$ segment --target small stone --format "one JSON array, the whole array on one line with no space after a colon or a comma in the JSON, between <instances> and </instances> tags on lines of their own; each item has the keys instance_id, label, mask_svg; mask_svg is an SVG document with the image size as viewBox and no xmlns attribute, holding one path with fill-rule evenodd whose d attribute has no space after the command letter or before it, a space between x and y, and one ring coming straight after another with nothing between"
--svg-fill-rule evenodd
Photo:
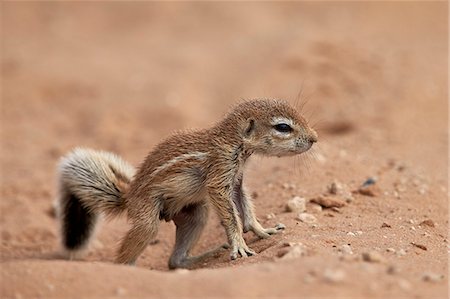
<instances>
[{"instance_id":1,"label":"small stone","mask_svg":"<svg viewBox=\"0 0 450 299\"><path fill-rule=\"evenodd\" d=\"M273 213L268 214L266 215L266 219L271 220L269 219L274 219L275 218L275 214Z\"/></svg>"},{"instance_id":2,"label":"small stone","mask_svg":"<svg viewBox=\"0 0 450 299\"><path fill-rule=\"evenodd\" d=\"M304 212L306 209L306 201L304 198L297 196L295 196L295 197L288 201L286 205L285 210L288 212Z\"/></svg>"},{"instance_id":3,"label":"small stone","mask_svg":"<svg viewBox=\"0 0 450 299\"><path fill-rule=\"evenodd\" d=\"M332 207L331 210L334 212L338 213L342 213L340 209L336 207Z\"/></svg>"},{"instance_id":4,"label":"small stone","mask_svg":"<svg viewBox=\"0 0 450 299\"><path fill-rule=\"evenodd\" d=\"M376 182L376 178L370 177L362 184L362 187L371 186L369 185L374 185Z\"/></svg>"},{"instance_id":5,"label":"small stone","mask_svg":"<svg viewBox=\"0 0 450 299\"><path fill-rule=\"evenodd\" d=\"M340 251L344 254L353 254L352 248L347 244L345 244L340 247Z\"/></svg>"},{"instance_id":6,"label":"small stone","mask_svg":"<svg viewBox=\"0 0 450 299\"><path fill-rule=\"evenodd\" d=\"M350 236L356 236L356 234L352 232L348 232L347 235Z\"/></svg>"},{"instance_id":7,"label":"small stone","mask_svg":"<svg viewBox=\"0 0 450 299\"><path fill-rule=\"evenodd\" d=\"M282 246L287 247L293 247L297 245L301 245L303 243L295 242L291 242L285 241L287 242L283 242Z\"/></svg>"},{"instance_id":8,"label":"small stone","mask_svg":"<svg viewBox=\"0 0 450 299\"><path fill-rule=\"evenodd\" d=\"M363 232L359 230L360 231L356 231L355 234L358 235L362 235L363 233Z\"/></svg>"},{"instance_id":9,"label":"small stone","mask_svg":"<svg viewBox=\"0 0 450 299\"><path fill-rule=\"evenodd\" d=\"M363 195L373 197L377 196L379 192L379 190L376 185L365 185L367 186L363 186L358 189L358 192Z\"/></svg>"},{"instance_id":10,"label":"small stone","mask_svg":"<svg viewBox=\"0 0 450 299\"><path fill-rule=\"evenodd\" d=\"M346 274L343 270L339 269L331 269L327 268L329 269L325 269L323 276L324 281L330 283L337 283L341 282L345 280Z\"/></svg>"},{"instance_id":11,"label":"small stone","mask_svg":"<svg viewBox=\"0 0 450 299\"><path fill-rule=\"evenodd\" d=\"M300 213L297 218L299 220L303 222L308 224L312 224L317 222L317 218L313 215L308 213Z\"/></svg>"},{"instance_id":12,"label":"small stone","mask_svg":"<svg viewBox=\"0 0 450 299\"><path fill-rule=\"evenodd\" d=\"M344 200L345 198L346 203L350 203L353 202L354 198L352 194L349 192L348 193L344 195Z\"/></svg>"},{"instance_id":13,"label":"small stone","mask_svg":"<svg viewBox=\"0 0 450 299\"><path fill-rule=\"evenodd\" d=\"M311 210L312 211L317 212L321 212L322 210L322 206L319 205L314 203L311 203L309 206Z\"/></svg>"},{"instance_id":14,"label":"small stone","mask_svg":"<svg viewBox=\"0 0 450 299\"><path fill-rule=\"evenodd\" d=\"M338 181L334 180L327 188L329 193L332 194L336 195L343 191L342 183L341 185Z\"/></svg>"},{"instance_id":15,"label":"small stone","mask_svg":"<svg viewBox=\"0 0 450 299\"><path fill-rule=\"evenodd\" d=\"M397 251L393 248L387 248L386 251L391 253L395 253Z\"/></svg>"},{"instance_id":16,"label":"small stone","mask_svg":"<svg viewBox=\"0 0 450 299\"><path fill-rule=\"evenodd\" d=\"M382 222L381 228L391 228L391 225L388 224L384 222L383 224Z\"/></svg>"},{"instance_id":17,"label":"small stone","mask_svg":"<svg viewBox=\"0 0 450 299\"><path fill-rule=\"evenodd\" d=\"M444 275L442 275L430 272L425 272L422 276L422 280L428 282L438 282L443 280L444 279Z\"/></svg>"},{"instance_id":18,"label":"small stone","mask_svg":"<svg viewBox=\"0 0 450 299\"><path fill-rule=\"evenodd\" d=\"M306 255L307 253L307 248L303 244L299 243L298 244L291 247L287 247L280 250L277 254L277 256L281 258L283 260L291 259L295 259Z\"/></svg>"},{"instance_id":19,"label":"small stone","mask_svg":"<svg viewBox=\"0 0 450 299\"><path fill-rule=\"evenodd\" d=\"M335 207L339 208L345 206L345 202L339 199L334 198L326 196L320 196L310 200L310 202L315 203L323 207L324 208L331 208Z\"/></svg>"},{"instance_id":20,"label":"small stone","mask_svg":"<svg viewBox=\"0 0 450 299\"><path fill-rule=\"evenodd\" d=\"M378 263L383 263L385 259L384 258L379 252L375 251L368 251L370 252L366 252L362 253L362 259L367 262Z\"/></svg>"},{"instance_id":21,"label":"small stone","mask_svg":"<svg viewBox=\"0 0 450 299\"><path fill-rule=\"evenodd\" d=\"M403 249L401 249L397 251L397 256L402 256L406 255L406 251Z\"/></svg>"},{"instance_id":22,"label":"small stone","mask_svg":"<svg viewBox=\"0 0 450 299\"><path fill-rule=\"evenodd\" d=\"M423 221L418 225L424 226L433 227L435 227L435 223L430 219L427 219Z\"/></svg>"},{"instance_id":23,"label":"small stone","mask_svg":"<svg viewBox=\"0 0 450 299\"><path fill-rule=\"evenodd\" d=\"M416 247L425 251L427 250L427 247L426 246L422 244L418 244L413 242L411 242L411 246L412 245Z\"/></svg>"}]
</instances>

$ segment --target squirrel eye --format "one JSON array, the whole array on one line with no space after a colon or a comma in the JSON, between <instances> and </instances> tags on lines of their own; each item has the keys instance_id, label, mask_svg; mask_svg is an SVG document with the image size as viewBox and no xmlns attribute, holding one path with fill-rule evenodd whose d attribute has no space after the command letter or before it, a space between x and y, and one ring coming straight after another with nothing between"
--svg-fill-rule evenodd
<instances>
[{"instance_id":1,"label":"squirrel eye","mask_svg":"<svg viewBox=\"0 0 450 299\"><path fill-rule=\"evenodd\" d=\"M293 129L289 125L284 123L282 123L274 125L275 130L277 130L278 132L287 133L293 132L292 131Z\"/></svg>"}]
</instances>

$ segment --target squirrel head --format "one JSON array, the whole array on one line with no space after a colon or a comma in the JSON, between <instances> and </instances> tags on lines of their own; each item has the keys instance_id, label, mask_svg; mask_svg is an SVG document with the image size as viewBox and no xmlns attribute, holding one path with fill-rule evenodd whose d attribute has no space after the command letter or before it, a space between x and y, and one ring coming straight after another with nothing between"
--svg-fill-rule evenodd
<instances>
[{"instance_id":1,"label":"squirrel head","mask_svg":"<svg viewBox=\"0 0 450 299\"><path fill-rule=\"evenodd\" d=\"M238 117L238 122L245 148L257 154L272 156L287 156L300 154L310 149L317 140L318 136L316 132L309 126L307 121L287 102L282 100L264 100L254 100L242 103L236 107L231 113Z\"/></svg>"}]
</instances>

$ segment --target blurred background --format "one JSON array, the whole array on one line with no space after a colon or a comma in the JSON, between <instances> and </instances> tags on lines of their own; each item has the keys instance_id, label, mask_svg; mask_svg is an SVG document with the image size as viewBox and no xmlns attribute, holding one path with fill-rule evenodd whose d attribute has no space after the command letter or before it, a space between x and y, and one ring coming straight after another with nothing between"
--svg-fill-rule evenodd
<instances>
[{"instance_id":1,"label":"blurred background","mask_svg":"<svg viewBox=\"0 0 450 299\"><path fill-rule=\"evenodd\" d=\"M446 125L431 117L445 105L447 33L446 12L441 3L331 3L298 2L266 3L179 3L141 2L61 3L55 2L33 3L9 3L3 3L2 28L2 51L3 115L6 134L3 146L13 154L44 141L56 153L78 144L104 147L121 152L126 151L130 157L142 157L154 143L176 129L208 126L219 118L235 101L260 97L285 98L296 104L307 102L305 116L325 129L336 123L342 129L358 126L389 126L389 119L399 117L408 125L402 134L414 134L409 125L436 127ZM408 111L413 100L418 109L413 112ZM41 159L43 153L26 153ZM417 137L426 142L426 135Z\"/></svg>"},{"instance_id":2,"label":"blurred background","mask_svg":"<svg viewBox=\"0 0 450 299\"><path fill-rule=\"evenodd\" d=\"M175 130L207 127L220 119L233 104L244 99L261 98L284 98L298 107L320 134L313 159L294 170L292 160L268 159L249 169L251 188L261 193L257 205L261 216L271 212L282 215L283 202L293 195L312 196L326 189L325 183L337 179L355 186L371 175L380 175L391 165L411 165L434 192L424 200L414 191L400 210L396 201L388 213L386 202L364 201L347 215L320 218L321 223L327 223L328 241L347 229L345 222L365 215L361 225L363 231L374 222L372 232L379 228L379 217L394 217L406 219L403 211L417 214L428 206L434 207L435 219L445 221L448 148L447 70L448 62L448 6L447 2L216 2L99 2L1 2L1 193L2 261L27 257L58 248L55 218L47 215L56 192L55 169L59 157L77 145L114 151L136 166L154 145ZM165 256L170 253L174 227L168 227L160 245L148 251L141 261L146 268L167 269ZM106 247L89 256L91 260L112 261L115 243L125 231L124 222L105 228L99 238ZM436 270L446 266L446 250L426 252L434 255L432 259L424 260L418 255L403 267L416 266L410 273L429 265L433 259ZM221 229L218 224L201 244L203 250L219 242L215 239ZM388 240L379 235L365 239L361 246L377 246ZM317 240L310 241L323 256L330 257L328 245ZM387 190L399 182L395 172L381 182ZM272 258L277 252L268 250L258 258L248 259L245 264ZM285 234L308 240L307 229ZM299 185L297 194L282 187L285 182ZM225 255L214 265L229 267L229 261ZM355 271L359 287L367 286L360 280L368 275ZM322 265L322 258L314 255L311 265ZM289 215L285 223L294 227L298 224ZM397 236L408 235L399 229Z\"/></svg>"}]
</instances>

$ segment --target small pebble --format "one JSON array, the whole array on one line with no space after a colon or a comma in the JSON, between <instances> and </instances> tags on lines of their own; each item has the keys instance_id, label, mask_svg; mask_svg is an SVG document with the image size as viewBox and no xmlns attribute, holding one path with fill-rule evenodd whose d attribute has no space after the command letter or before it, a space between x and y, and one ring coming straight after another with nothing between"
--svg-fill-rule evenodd
<instances>
[{"instance_id":1,"label":"small pebble","mask_svg":"<svg viewBox=\"0 0 450 299\"><path fill-rule=\"evenodd\" d=\"M297 245L301 245L303 243L295 242L291 242L285 241L287 242L283 242L282 246L287 247L293 247Z\"/></svg>"},{"instance_id":2,"label":"small pebble","mask_svg":"<svg viewBox=\"0 0 450 299\"><path fill-rule=\"evenodd\" d=\"M348 232L347 235L350 236L356 236L356 234L352 232Z\"/></svg>"},{"instance_id":3,"label":"small pebble","mask_svg":"<svg viewBox=\"0 0 450 299\"><path fill-rule=\"evenodd\" d=\"M316 212L321 212L322 210L322 206L319 205L314 203L311 203L309 206L311 210L311 211Z\"/></svg>"},{"instance_id":4,"label":"small pebble","mask_svg":"<svg viewBox=\"0 0 450 299\"><path fill-rule=\"evenodd\" d=\"M332 194L336 195L340 193L343 189L342 184L335 180L327 187L329 193Z\"/></svg>"},{"instance_id":5,"label":"small pebble","mask_svg":"<svg viewBox=\"0 0 450 299\"><path fill-rule=\"evenodd\" d=\"M345 280L346 274L343 270L339 269L325 269L323 276L324 281L330 283L337 283L341 282Z\"/></svg>"},{"instance_id":6,"label":"small pebble","mask_svg":"<svg viewBox=\"0 0 450 299\"><path fill-rule=\"evenodd\" d=\"M432 272L425 272L422 276L422 280L428 282L438 282L444 279L444 275L437 274Z\"/></svg>"},{"instance_id":7,"label":"small pebble","mask_svg":"<svg viewBox=\"0 0 450 299\"><path fill-rule=\"evenodd\" d=\"M331 208L335 207L339 208L345 206L345 202L344 201L339 199L326 196L320 196L310 200L310 202L315 203L323 207L324 208Z\"/></svg>"},{"instance_id":8,"label":"small pebble","mask_svg":"<svg viewBox=\"0 0 450 299\"><path fill-rule=\"evenodd\" d=\"M331 210L334 212L338 213L342 213L340 209L336 207L332 207Z\"/></svg>"},{"instance_id":9,"label":"small pebble","mask_svg":"<svg viewBox=\"0 0 450 299\"><path fill-rule=\"evenodd\" d=\"M340 247L340 251L345 254L353 254L352 248L347 244L345 244Z\"/></svg>"},{"instance_id":10,"label":"small pebble","mask_svg":"<svg viewBox=\"0 0 450 299\"><path fill-rule=\"evenodd\" d=\"M412 245L416 247L425 251L427 250L427 247L426 246L422 244L418 244L413 242L411 242L411 246Z\"/></svg>"},{"instance_id":11,"label":"small pebble","mask_svg":"<svg viewBox=\"0 0 450 299\"><path fill-rule=\"evenodd\" d=\"M386 251L389 252L394 253L397 251L393 248L387 248Z\"/></svg>"},{"instance_id":12,"label":"small pebble","mask_svg":"<svg viewBox=\"0 0 450 299\"><path fill-rule=\"evenodd\" d=\"M306 209L306 201L304 198L297 196L296 196L290 200L286 203L285 210L288 212L304 212Z\"/></svg>"},{"instance_id":13,"label":"small pebble","mask_svg":"<svg viewBox=\"0 0 450 299\"><path fill-rule=\"evenodd\" d=\"M350 193L348 193L344 195L344 200L345 198L346 203L350 203L353 202L354 198L352 194Z\"/></svg>"},{"instance_id":14,"label":"small pebble","mask_svg":"<svg viewBox=\"0 0 450 299\"><path fill-rule=\"evenodd\" d=\"M291 247L286 247L280 250L277 254L277 256L281 258L283 260L291 259L295 259L306 255L307 253L307 248L303 244L299 243L298 244Z\"/></svg>"},{"instance_id":15,"label":"small pebble","mask_svg":"<svg viewBox=\"0 0 450 299\"><path fill-rule=\"evenodd\" d=\"M362 253L362 259L365 261L375 263L383 263L385 259L384 258L379 252L375 251L368 251L370 252L366 252Z\"/></svg>"},{"instance_id":16,"label":"small pebble","mask_svg":"<svg viewBox=\"0 0 450 299\"><path fill-rule=\"evenodd\" d=\"M266 219L271 220L269 219L274 219L275 218L275 214L273 213L268 214L266 215Z\"/></svg>"},{"instance_id":17,"label":"small pebble","mask_svg":"<svg viewBox=\"0 0 450 299\"><path fill-rule=\"evenodd\" d=\"M369 185L374 185L376 183L376 179L372 177L369 177L362 185L362 187L371 186Z\"/></svg>"},{"instance_id":18,"label":"small pebble","mask_svg":"<svg viewBox=\"0 0 450 299\"><path fill-rule=\"evenodd\" d=\"M368 186L363 186L358 189L358 192L363 195L373 197L377 196L379 192L379 189L375 186L377 185L366 185Z\"/></svg>"},{"instance_id":19,"label":"small pebble","mask_svg":"<svg viewBox=\"0 0 450 299\"><path fill-rule=\"evenodd\" d=\"M402 256L406 255L406 251L403 249L401 249L397 251L397 256Z\"/></svg>"},{"instance_id":20,"label":"small pebble","mask_svg":"<svg viewBox=\"0 0 450 299\"><path fill-rule=\"evenodd\" d=\"M384 222L383 224L382 222L381 228L391 228L391 225L388 224Z\"/></svg>"},{"instance_id":21,"label":"small pebble","mask_svg":"<svg viewBox=\"0 0 450 299\"><path fill-rule=\"evenodd\" d=\"M312 224L317 222L317 218L313 215L308 213L300 213L297 218L299 220L303 222L308 224Z\"/></svg>"},{"instance_id":22,"label":"small pebble","mask_svg":"<svg viewBox=\"0 0 450 299\"><path fill-rule=\"evenodd\" d=\"M435 227L435 223L430 219L427 219L423 221L418 225L424 226L433 227Z\"/></svg>"}]
</instances>

